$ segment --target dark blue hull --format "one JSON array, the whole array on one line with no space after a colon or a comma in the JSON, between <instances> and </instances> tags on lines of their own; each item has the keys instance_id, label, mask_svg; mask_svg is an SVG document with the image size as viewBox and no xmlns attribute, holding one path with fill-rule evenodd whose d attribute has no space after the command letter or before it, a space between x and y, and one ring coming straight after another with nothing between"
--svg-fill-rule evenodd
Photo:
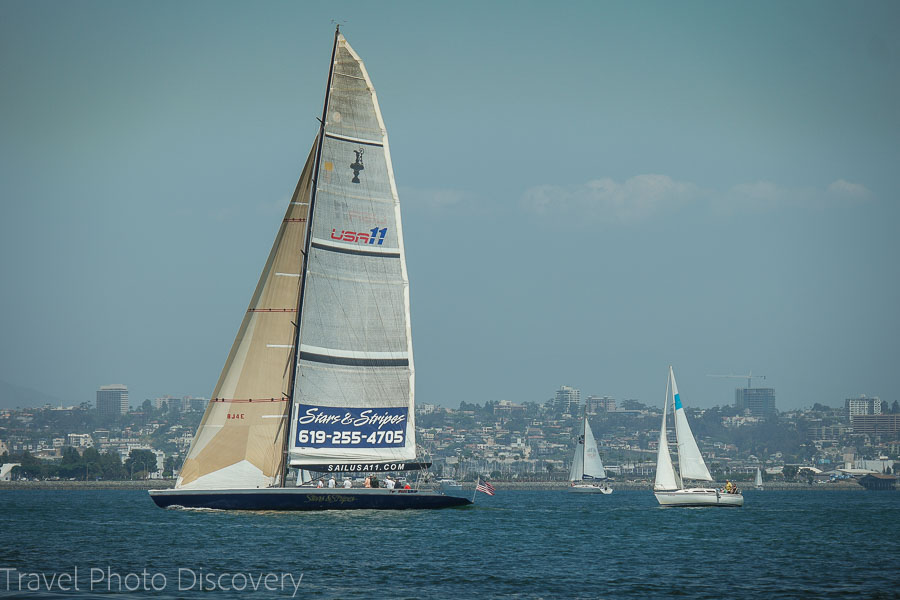
<instances>
[{"instance_id":1,"label":"dark blue hull","mask_svg":"<svg viewBox=\"0 0 900 600\"><path fill-rule=\"evenodd\" d=\"M412 490L301 488L268 488L262 489L204 490L150 490L150 496L160 508L174 507L234 510L298 511L371 509L390 510L423 509L438 509L472 504L471 499L430 491Z\"/></svg>"}]
</instances>

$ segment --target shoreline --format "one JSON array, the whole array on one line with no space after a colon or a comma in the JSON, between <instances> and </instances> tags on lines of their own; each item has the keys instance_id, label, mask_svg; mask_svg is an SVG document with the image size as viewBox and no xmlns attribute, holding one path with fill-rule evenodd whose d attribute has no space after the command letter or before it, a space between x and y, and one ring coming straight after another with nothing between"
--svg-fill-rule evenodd
<instances>
[{"instance_id":1,"label":"shoreline","mask_svg":"<svg viewBox=\"0 0 900 600\"><path fill-rule=\"evenodd\" d=\"M7 490L140 490L169 489L174 487L175 479L157 479L153 480L125 481L20 481L0 482L0 492ZM847 482L811 485L799 483L766 483L763 491L866 491L863 487L855 482ZM570 483L557 481L543 482L521 482L491 481L492 485L499 490L539 491L544 490L566 490ZM610 485L614 490L643 491L652 491L652 482L621 482L611 481ZM465 488L472 489L474 482L462 482ZM743 491L756 491L752 486L743 488ZM716 484L715 487L720 487L724 484Z\"/></svg>"}]
</instances>

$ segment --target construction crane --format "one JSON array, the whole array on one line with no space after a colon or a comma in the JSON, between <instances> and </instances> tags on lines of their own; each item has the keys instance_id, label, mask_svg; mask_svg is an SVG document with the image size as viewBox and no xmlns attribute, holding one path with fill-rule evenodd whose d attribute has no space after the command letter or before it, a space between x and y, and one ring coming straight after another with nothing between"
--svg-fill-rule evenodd
<instances>
[{"instance_id":1,"label":"construction crane","mask_svg":"<svg viewBox=\"0 0 900 600\"><path fill-rule=\"evenodd\" d=\"M752 387L752 378L766 379L765 375L753 375L751 370L748 375L734 375L730 374L728 375L707 375L708 377L721 378L729 378L742 379L746 378L748 382L748 389Z\"/></svg>"}]
</instances>

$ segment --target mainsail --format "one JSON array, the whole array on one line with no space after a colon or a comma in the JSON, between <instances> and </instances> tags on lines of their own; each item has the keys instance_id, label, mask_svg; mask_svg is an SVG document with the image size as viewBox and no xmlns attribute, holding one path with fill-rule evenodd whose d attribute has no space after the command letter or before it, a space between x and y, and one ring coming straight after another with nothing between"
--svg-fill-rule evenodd
<instances>
[{"instance_id":1,"label":"mainsail","mask_svg":"<svg viewBox=\"0 0 900 600\"><path fill-rule=\"evenodd\" d=\"M583 420L583 430L577 444L569 479L573 481L600 479L606 479L607 476L598 452L596 441L589 424L586 415Z\"/></svg>"},{"instance_id":2,"label":"mainsail","mask_svg":"<svg viewBox=\"0 0 900 600\"><path fill-rule=\"evenodd\" d=\"M414 376L410 321L409 290L398 199L386 132L374 89L362 61L341 34L337 35L326 100L310 226L311 231L304 278L289 447L290 466L357 463L368 464L415 459Z\"/></svg>"},{"instance_id":3,"label":"mainsail","mask_svg":"<svg viewBox=\"0 0 900 600\"><path fill-rule=\"evenodd\" d=\"M587 419L585 416L584 423L584 466L583 479L606 479L607 476L598 452L597 444Z\"/></svg>"},{"instance_id":4,"label":"mainsail","mask_svg":"<svg viewBox=\"0 0 900 600\"><path fill-rule=\"evenodd\" d=\"M176 483L176 488L220 489L269 487L277 483L282 467L282 456L288 406L287 396L291 371L292 348L300 279L300 259L305 241L309 195L313 169L315 145L308 158L232 347Z\"/></svg>"},{"instance_id":5,"label":"mainsail","mask_svg":"<svg viewBox=\"0 0 900 600\"><path fill-rule=\"evenodd\" d=\"M671 365L669 371L671 380L675 414L675 425L678 448L679 470L682 479L695 479L711 481L713 480L705 464L690 428L685 412L682 406L673 371Z\"/></svg>"}]
</instances>

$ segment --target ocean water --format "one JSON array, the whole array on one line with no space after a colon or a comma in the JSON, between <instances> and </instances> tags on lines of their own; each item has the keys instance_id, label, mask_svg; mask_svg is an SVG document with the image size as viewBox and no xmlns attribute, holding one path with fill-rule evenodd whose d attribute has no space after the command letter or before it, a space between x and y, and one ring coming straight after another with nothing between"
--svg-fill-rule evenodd
<instances>
[{"instance_id":1,"label":"ocean water","mask_svg":"<svg viewBox=\"0 0 900 600\"><path fill-rule=\"evenodd\" d=\"M746 492L743 509L660 508L650 491L615 491L611 496L586 496L557 491L499 491L493 498L479 493L475 507L434 511L332 511L316 513L275 513L161 510L141 491L0 491L0 597L49 598L264 598L469 598L478 597L567 598L797 598L900 598L900 492ZM78 591L73 587L77 567Z\"/></svg>"}]
</instances>

